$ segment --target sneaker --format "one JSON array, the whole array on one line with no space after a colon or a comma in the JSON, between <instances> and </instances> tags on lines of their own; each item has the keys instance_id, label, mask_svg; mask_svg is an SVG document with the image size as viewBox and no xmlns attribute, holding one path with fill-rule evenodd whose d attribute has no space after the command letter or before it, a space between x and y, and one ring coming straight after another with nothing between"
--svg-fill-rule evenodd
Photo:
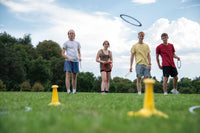
<instances>
[{"instance_id":1,"label":"sneaker","mask_svg":"<svg viewBox=\"0 0 200 133\"><path fill-rule=\"evenodd\" d=\"M141 95L141 92L138 92L138 95Z\"/></svg>"},{"instance_id":2,"label":"sneaker","mask_svg":"<svg viewBox=\"0 0 200 133\"><path fill-rule=\"evenodd\" d=\"M71 93L74 94L76 94L76 92Z\"/></svg>"},{"instance_id":3,"label":"sneaker","mask_svg":"<svg viewBox=\"0 0 200 133\"><path fill-rule=\"evenodd\" d=\"M173 89L170 91L174 94L178 94L180 93L176 90L178 89Z\"/></svg>"},{"instance_id":4,"label":"sneaker","mask_svg":"<svg viewBox=\"0 0 200 133\"><path fill-rule=\"evenodd\" d=\"M105 92L101 92L101 94L106 95L106 93Z\"/></svg>"},{"instance_id":5,"label":"sneaker","mask_svg":"<svg viewBox=\"0 0 200 133\"><path fill-rule=\"evenodd\" d=\"M164 92L164 95L168 95L168 93L166 92Z\"/></svg>"},{"instance_id":6,"label":"sneaker","mask_svg":"<svg viewBox=\"0 0 200 133\"><path fill-rule=\"evenodd\" d=\"M71 94L71 92L66 92L69 94Z\"/></svg>"}]
</instances>

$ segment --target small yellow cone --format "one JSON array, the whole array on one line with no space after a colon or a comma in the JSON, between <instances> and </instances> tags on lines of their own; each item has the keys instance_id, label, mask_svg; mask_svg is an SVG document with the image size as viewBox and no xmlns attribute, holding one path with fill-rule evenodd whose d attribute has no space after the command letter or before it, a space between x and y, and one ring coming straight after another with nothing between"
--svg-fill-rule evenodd
<instances>
[{"instance_id":1,"label":"small yellow cone","mask_svg":"<svg viewBox=\"0 0 200 133\"><path fill-rule=\"evenodd\" d=\"M52 95L52 99L51 103L47 104L50 105L57 105L55 106L60 105L61 105L61 104L58 99L58 95L57 90L58 86L56 85L54 85L52 86L53 90Z\"/></svg>"},{"instance_id":2,"label":"small yellow cone","mask_svg":"<svg viewBox=\"0 0 200 133\"><path fill-rule=\"evenodd\" d=\"M151 79L146 79L144 80L145 86L145 96L144 101L143 108L134 114L134 116L151 117L149 116L156 115L161 116L165 118L168 118L168 115L165 114L160 111L156 110L155 106L154 105L153 90L153 83L155 83L155 80Z\"/></svg>"}]
</instances>

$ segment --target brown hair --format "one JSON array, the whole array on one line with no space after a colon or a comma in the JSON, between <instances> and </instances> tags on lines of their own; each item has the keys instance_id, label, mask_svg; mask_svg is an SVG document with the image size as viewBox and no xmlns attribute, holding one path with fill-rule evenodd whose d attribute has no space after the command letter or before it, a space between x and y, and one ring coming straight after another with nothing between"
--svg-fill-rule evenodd
<instances>
[{"instance_id":1,"label":"brown hair","mask_svg":"<svg viewBox=\"0 0 200 133\"><path fill-rule=\"evenodd\" d=\"M141 36L145 36L145 33L141 31L141 32L138 33L138 36L143 35Z\"/></svg>"},{"instance_id":2,"label":"brown hair","mask_svg":"<svg viewBox=\"0 0 200 133\"><path fill-rule=\"evenodd\" d=\"M106 44L104 43L108 43L108 46L110 46L109 42L107 40L103 42L103 46Z\"/></svg>"},{"instance_id":3,"label":"brown hair","mask_svg":"<svg viewBox=\"0 0 200 133\"><path fill-rule=\"evenodd\" d=\"M161 38L167 36L168 38L168 34L166 33L162 33Z\"/></svg>"}]
</instances>

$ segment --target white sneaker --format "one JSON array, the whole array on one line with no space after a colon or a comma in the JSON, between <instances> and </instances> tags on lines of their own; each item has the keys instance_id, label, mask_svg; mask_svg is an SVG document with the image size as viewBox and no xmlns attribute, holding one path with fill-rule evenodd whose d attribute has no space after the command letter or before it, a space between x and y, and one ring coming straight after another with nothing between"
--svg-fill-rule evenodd
<instances>
[{"instance_id":1,"label":"white sneaker","mask_svg":"<svg viewBox=\"0 0 200 133\"><path fill-rule=\"evenodd\" d=\"M101 92L101 94L106 95L106 93L105 92Z\"/></svg>"},{"instance_id":2,"label":"white sneaker","mask_svg":"<svg viewBox=\"0 0 200 133\"><path fill-rule=\"evenodd\" d=\"M164 95L168 95L168 93L166 92L164 92Z\"/></svg>"},{"instance_id":3,"label":"white sneaker","mask_svg":"<svg viewBox=\"0 0 200 133\"><path fill-rule=\"evenodd\" d=\"M141 92L138 92L138 95L141 95Z\"/></svg>"},{"instance_id":4,"label":"white sneaker","mask_svg":"<svg viewBox=\"0 0 200 133\"><path fill-rule=\"evenodd\" d=\"M179 93L177 89L175 89L175 93L176 95L179 94Z\"/></svg>"},{"instance_id":5,"label":"white sneaker","mask_svg":"<svg viewBox=\"0 0 200 133\"><path fill-rule=\"evenodd\" d=\"M180 93L176 90L178 89L173 89L170 91L174 94L178 94Z\"/></svg>"}]
</instances>

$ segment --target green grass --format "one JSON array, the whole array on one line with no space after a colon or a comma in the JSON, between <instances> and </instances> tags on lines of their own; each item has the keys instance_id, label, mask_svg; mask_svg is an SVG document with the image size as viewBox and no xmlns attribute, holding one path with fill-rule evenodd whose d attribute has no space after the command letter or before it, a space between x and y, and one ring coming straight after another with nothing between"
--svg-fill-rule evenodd
<instances>
[{"instance_id":1,"label":"green grass","mask_svg":"<svg viewBox=\"0 0 200 133\"><path fill-rule=\"evenodd\" d=\"M52 93L48 92L0 92L0 133L46 133L67 133L111 133L109 132L118 133L156 133L196 133L200 133L200 109L196 109L194 114L190 113L188 109L192 106L200 105L200 94L193 94L183 95L185 94L175 95L169 94L167 97L162 94L154 94L155 108L168 115L169 119L157 116L153 116L149 118L133 117L126 116L128 111L139 111L143 106L144 95L140 96L134 93L125 94L119 93L111 93L107 95L102 95L98 93L78 93L75 95L71 94L69 95L65 92L58 92L59 100L62 104L61 106L47 106L51 101ZM31 111L26 111L25 107L31 107Z\"/></svg>"}]
</instances>

